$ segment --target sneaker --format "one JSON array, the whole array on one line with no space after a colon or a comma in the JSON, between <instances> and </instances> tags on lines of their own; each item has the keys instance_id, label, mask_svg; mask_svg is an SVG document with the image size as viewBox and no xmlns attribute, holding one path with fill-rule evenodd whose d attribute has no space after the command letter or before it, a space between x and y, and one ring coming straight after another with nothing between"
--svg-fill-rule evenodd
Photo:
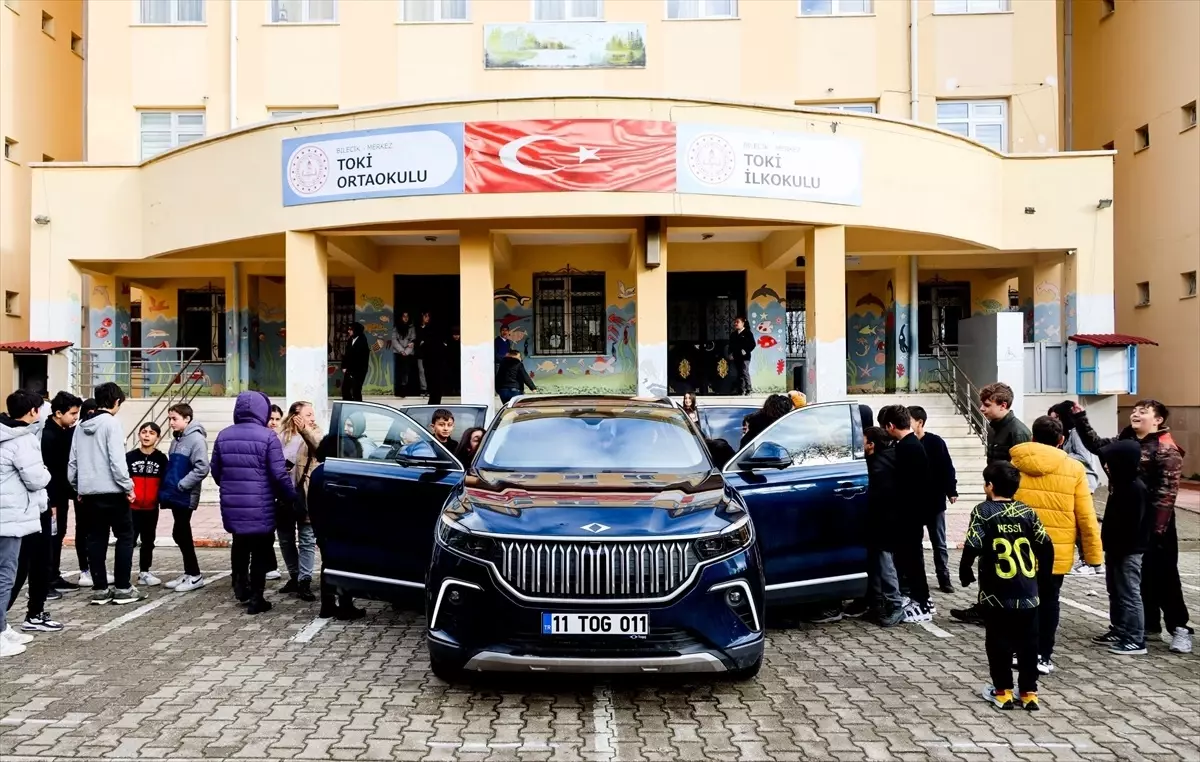
<instances>
[{"instance_id":1,"label":"sneaker","mask_svg":"<svg viewBox=\"0 0 1200 762\"><path fill-rule=\"evenodd\" d=\"M928 605L923 605L914 601L909 606L904 609L903 621L906 623L916 623L932 621L933 617Z\"/></svg>"},{"instance_id":2,"label":"sneaker","mask_svg":"<svg viewBox=\"0 0 1200 762\"><path fill-rule=\"evenodd\" d=\"M0 635L0 640L2 640L22 645L26 644L34 640L33 636L16 631L9 624Z\"/></svg>"},{"instance_id":3,"label":"sneaker","mask_svg":"<svg viewBox=\"0 0 1200 762\"><path fill-rule=\"evenodd\" d=\"M1020 693L1020 700L1022 708L1027 711L1039 711L1040 707L1038 701L1038 697L1036 692Z\"/></svg>"},{"instance_id":4,"label":"sneaker","mask_svg":"<svg viewBox=\"0 0 1200 762\"><path fill-rule=\"evenodd\" d=\"M1106 574L1106 570L1105 565L1102 563L1092 568L1095 575L1099 576L1103 576Z\"/></svg>"},{"instance_id":5,"label":"sneaker","mask_svg":"<svg viewBox=\"0 0 1200 762\"><path fill-rule=\"evenodd\" d=\"M63 593L57 590L51 587L46 591L45 600L55 601L56 600L62 600L63 596Z\"/></svg>"},{"instance_id":6,"label":"sneaker","mask_svg":"<svg viewBox=\"0 0 1200 762\"><path fill-rule=\"evenodd\" d=\"M1012 669L1019 669L1019 661L1018 657L1014 653L1012 660Z\"/></svg>"},{"instance_id":7,"label":"sneaker","mask_svg":"<svg viewBox=\"0 0 1200 762\"><path fill-rule=\"evenodd\" d=\"M299 581L295 578L290 578L287 583L280 588L278 592L285 594L293 594L299 591Z\"/></svg>"},{"instance_id":8,"label":"sneaker","mask_svg":"<svg viewBox=\"0 0 1200 762\"><path fill-rule=\"evenodd\" d=\"M939 591L945 594L953 594L955 590L952 584L948 582L939 585Z\"/></svg>"},{"instance_id":9,"label":"sneaker","mask_svg":"<svg viewBox=\"0 0 1200 762\"><path fill-rule=\"evenodd\" d=\"M844 615L841 607L825 609L819 612L812 618L806 621L816 624L829 623L834 623L842 620Z\"/></svg>"},{"instance_id":10,"label":"sneaker","mask_svg":"<svg viewBox=\"0 0 1200 762\"><path fill-rule=\"evenodd\" d=\"M24 644L16 642L7 638L0 638L0 657L8 657L18 655L24 652L27 648Z\"/></svg>"},{"instance_id":11,"label":"sneaker","mask_svg":"<svg viewBox=\"0 0 1200 762\"><path fill-rule=\"evenodd\" d=\"M144 571L139 573L138 578L138 584L141 585L150 587L159 585L163 582L150 571Z\"/></svg>"},{"instance_id":12,"label":"sneaker","mask_svg":"<svg viewBox=\"0 0 1200 762\"><path fill-rule=\"evenodd\" d=\"M892 627L904 623L905 613L905 608L897 608L885 614L881 615L878 622L881 627Z\"/></svg>"},{"instance_id":13,"label":"sneaker","mask_svg":"<svg viewBox=\"0 0 1200 762\"><path fill-rule=\"evenodd\" d=\"M932 616L936 616L937 612L936 606L935 602L931 599L925 606L926 611Z\"/></svg>"},{"instance_id":14,"label":"sneaker","mask_svg":"<svg viewBox=\"0 0 1200 762\"><path fill-rule=\"evenodd\" d=\"M201 575L188 576L174 588L176 592L189 592L203 587L206 583L205 578Z\"/></svg>"},{"instance_id":15,"label":"sneaker","mask_svg":"<svg viewBox=\"0 0 1200 762\"><path fill-rule=\"evenodd\" d=\"M165 584L165 588L174 590L188 578L188 575L184 574L173 580L166 582Z\"/></svg>"},{"instance_id":16,"label":"sneaker","mask_svg":"<svg viewBox=\"0 0 1200 762\"><path fill-rule=\"evenodd\" d=\"M1094 576L1096 573L1096 569L1085 563L1081 558L1073 566L1069 573L1070 575L1081 576Z\"/></svg>"},{"instance_id":17,"label":"sneaker","mask_svg":"<svg viewBox=\"0 0 1200 762\"><path fill-rule=\"evenodd\" d=\"M71 591L78 590L81 586L61 577L52 583L52 588L59 591Z\"/></svg>"},{"instance_id":18,"label":"sneaker","mask_svg":"<svg viewBox=\"0 0 1200 762\"><path fill-rule=\"evenodd\" d=\"M1096 645L1102 645L1113 646L1122 642L1122 637L1113 630L1110 629L1104 633L1093 637L1091 642Z\"/></svg>"},{"instance_id":19,"label":"sneaker","mask_svg":"<svg viewBox=\"0 0 1200 762\"><path fill-rule=\"evenodd\" d=\"M36 616L27 616L22 626L23 630L29 632L61 632L65 627L60 623L51 619L48 613L44 611Z\"/></svg>"},{"instance_id":20,"label":"sneaker","mask_svg":"<svg viewBox=\"0 0 1200 762\"><path fill-rule=\"evenodd\" d=\"M1050 675L1055 669L1055 667L1050 659L1039 657L1037 665L1038 672L1043 675Z\"/></svg>"},{"instance_id":21,"label":"sneaker","mask_svg":"<svg viewBox=\"0 0 1200 762\"><path fill-rule=\"evenodd\" d=\"M108 543L106 543L110 546L115 546L117 541L116 537L110 535L108 539Z\"/></svg>"},{"instance_id":22,"label":"sneaker","mask_svg":"<svg viewBox=\"0 0 1200 762\"><path fill-rule=\"evenodd\" d=\"M113 598L112 588L98 591L93 591L89 602L94 605L105 605L111 602Z\"/></svg>"},{"instance_id":23,"label":"sneaker","mask_svg":"<svg viewBox=\"0 0 1200 762\"><path fill-rule=\"evenodd\" d=\"M1113 643L1109 649L1110 653L1121 655L1144 655L1148 653L1148 649L1144 643L1126 642Z\"/></svg>"},{"instance_id":24,"label":"sneaker","mask_svg":"<svg viewBox=\"0 0 1200 762\"><path fill-rule=\"evenodd\" d=\"M951 617L964 623L970 624L983 625L984 622L981 608L977 605L973 605L966 609L951 609L950 612Z\"/></svg>"},{"instance_id":25,"label":"sneaker","mask_svg":"<svg viewBox=\"0 0 1200 762\"><path fill-rule=\"evenodd\" d=\"M78 588L91 588L93 584L92 577L88 571L81 571L79 577Z\"/></svg>"},{"instance_id":26,"label":"sneaker","mask_svg":"<svg viewBox=\"0 0 1200 762\"><path fill-rule=\"evenodd\" d=\"M124 589L113 589L111 601L117 605L123 605L145 600L148 595L139 591L136 587L131 587Z\"/></svg>"},{"instance_id":27,"label":"sneaker","mask_svg":"<svg viewBox=\"0 0 1200 762\"><path fill-rule=\"evenodd\" d=\"M267 572L265 578L272 581L281 579L281 573L278 569Z\"/></svg>"},{"instance_id":28,"label":"sneaker","mask_svg":"<svg viewBox=\"0 0 1200 762\"><path fill-rule=\"evenodd\" d=\"M1001 690L997 690L991 685L987 685L982 688L981 695L983 699L999 709L1004 710L1010 710L1014 709L1015 705L1013 693L1012 689Z\"/></svg>"},{"instance_id":29,"label":"sneaker","mask_svg":"<svg viewBox=\"0 0 1200 762\"><path fill-rule=\"evenodd\" d=\"M866 615L870 608L865 599L856 599L843 609L843 615L848 618L860 618Z\"/></svg>"},{"instance_id":30,"label":"sneaker","mask_svg":"<svg viewBox=\"0 0 1200 762\"><path fill-rule=\"evenodd\" d=\"M1192 633L1185 627L1180 627L1175 629L1169 650L1174 653L1187 654L1192 652Z\"/></svg>"}]
</instances>

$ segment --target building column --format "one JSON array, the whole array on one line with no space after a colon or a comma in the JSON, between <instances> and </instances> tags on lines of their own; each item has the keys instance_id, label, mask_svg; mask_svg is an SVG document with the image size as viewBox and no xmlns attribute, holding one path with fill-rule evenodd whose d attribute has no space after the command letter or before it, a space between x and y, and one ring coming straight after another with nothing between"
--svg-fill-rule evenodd
<instances>
[{"instance_id":1,"label":"building column","mask_svg":"<svg viewBox=\"0 0 1200 762\"><path fill-rule=\"evenodd\" d=\"M890 275L889 311L887 321L890 326L888 335L886 391L893 393L907 391L909 374L913 371L915 359L915 343L910 322L910 307L916 296L916 290L911 277L911 261L916 255L898 257Z\"/></svg>"},{"instance_id":2,"label":"building column","mask_svg":"<svg viewBox=\"0 0 1200 762\"><path fill-rule=\"evenodd\" d=\"M490 232L485 229L466 228L460 231L459 255L460 261L460 367L461 397L463 403L485 405L491 410L495 396L494 307L494 281L493 242Z\"/></svg>"},{"instance_id":3,"label":"building column","mask_svg":"<svg viewBox=\"0 0 1200 762\"><path fill-rule=\"evenodd\" d=\"M756 394L784 393L791 387L791 381L787 376L787 312L786 308L787 274L783 269L749 268L746 272L746 297L748 326L757 344L752 356L751 367L752 392Z\"/></svg>"},{"instance_id":4,"label":"building column","mask_svg":"<svg viewBox=\"0 0 1200 762\"><path fill-rule=\"evenodd\" d=\"M638 232L638 244L634 253L636 280L637 395L642 396L664 397L669 394L667 354L667 288L668 248L666 230L657 218L647 218L647 225Z\"/></svg>"},{"instance_id":5,"label":"building column","mask_svg":"<svg viewBox=\"0 0 1200 762\"><path fill-rule=\"evenodd\" d=\"M810 233L805 269L807 372L812 401L825 402L847 397L846 315L845 230L843 226L815 227Z\"/></svg>"},{"instance_id":6,"label":"building column","mask_svg":"<svg viewBox=\"0 0 1200 762\"><path fill-rule=\"evenodd\" d=\"M1062 281L1063 273L1062 257L1058 254L1039 254L1036 262L1033 266L1021 269L1018 274L1018 288L1021 304L1021 309L1025 316L1025 341L1058 343L1063 339Z\"/></svg>"},{"instance_id":7,"label":"building column","mask_svg":"<svg viewBox=\"0 0 1200 762\"><path fill-rule=\"evenodd\" d=\"M328 259L326 238L312 233L287 230L285 237L285 281L286 361L285 365L286 399L289 403L304 400L313 403L318 422L329 421L328 371Z\"/></svg>"}]
</instances>

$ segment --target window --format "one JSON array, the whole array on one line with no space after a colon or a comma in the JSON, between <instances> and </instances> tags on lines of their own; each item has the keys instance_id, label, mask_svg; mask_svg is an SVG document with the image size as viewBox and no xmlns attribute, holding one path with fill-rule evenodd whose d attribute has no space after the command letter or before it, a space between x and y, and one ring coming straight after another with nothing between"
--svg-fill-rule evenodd
<instances>
[{"instance_id":1,"label":"window","mask_svg":"<svg viewBox=\"0 0 1200 762\"><path fill-rule=\"evenodd\" d=\"M82 57L83 55L83 40L80 35L73 33L71 35L71 43L70 43L72 52Z\"/></svg>"},{"instance_id":2,"label":"window","mask_svg":"<svg viewBox=\"0 0 1200 762\"><path fill-rule=\"evenodd\" d=\"M1191 298L1197 296L1197 271L1193 270L1187 272L1181 273L1182 289L1182 294L1181 298Z\"/></svg>"},{"instance_id":3,"label":"window","mask_svg":"<svg viewBox=\"0 0 1200 762\"><path fill-rule=\"evenodd\" d=\"M583 273L570 272L534 276L535 355L607 355L607 335L605 325L605 275L601 273Z\"/></svg>"},{"instance_id":4,"label":"window","mask_svg":"<svg viewBox=\"0 0 1200 762\"><path fill-rule=\"evenodd\" d=\"M578 21L603 20L603 5L602 0L533 0L533 21L561 21L565 20Z\"/></svg>"},{"instance_id":5,"label":"window","mask_svg":"<svg viewBox=\"0 0 1200 762\"><path fill-rule=\"evenodd\" d=\"M751 451L761 443L770 442L781 446L787 450L792 459L792 466L796 467L848 462L854 460L853 427L851 416L852 405L834 405L833 406L804 408L788 414L748 445Z\"/></svg>"},{"instance_id":6,"label":"window","mask_svg":"<svg viewBox=\"0 0 1200 762\"><path fill-rule=\"evenodd\" d=\"M161 112L141 111L140 116L140 157L144 161L163 152L203 138L205 134L205 115L204 111L194 112Z\"/></svg>"},{"instance_id":7,"label":"window","mask_svg":"<svg viewBox=\"0 0 1200 762\"><path fill-rule=\"evenodd\" d=\"M876 113L876 103L847 103L845 104L816 104L821 108L844 112L872 114Z\"/></svg>"},{"instance_id":8,"label":"window","mask_svg":"<svg viewBox=\"0 0 1200 762\"><path fill-rule=\"evenodd\" d=\"M205 24L205 5L204 0L140 0L139 7L139 21L143 24Z\"/></svg>"},{"instance_id":9,"label":"window","mask_svg":"<svg viewBox=\"0 0 1200 762\"><path fill-rule=\"evenodd\" d=\"M401 0L402 21L411 23L434 22L467 21L469 17L468 0Z\"/></svg>"},{"instance_id":10,"label":"window","mask_svg":"<svg viewBox=\"0 0 1200 762\"><path fill-rule=\"evenodd\" d=\"M419 425L398 411L379 406L342 402L340 406L339 425L341 435L338 439L337 457L346 459L399 462L446 460L447 456L444 450L434 444L434 438Z\"/></svg>"},{"instance_id":11,"label":"window","mask_svg":"<svg viewBox=\"0 0 1200 762\"><path fill-rule=\"evenodd\" d=\"M1197 101L1194 100L1182 107L1182 130L1186 130L1197 125Z\"/></svg>"},{"instance_id":12,"label":"window","mask_svg":"<svg viewBox=\"0 0 1200 762\"><path fill-rule=\"evenodd\" d=\"M934 9L934 14L981 14L1006 12L1010 10L1009 0L935 0Z\"/></svg>"},{"instance_id":13,"label":"window","mask_svg":"<svg viewBox=\"0 0 1200 762\"><path fill-rule=\"evenodd\" d=\"M4 158L9 160L16 161L17 157L16 152L17 141L7 137L4 140L3 154Z\"/></svg>"},{"instance_id":14,"label":"window","mask_svg":"<svg viewBox=\"0 0 1200 762\"><path fill-rule=\"evenodd\" d=\"M1135 130L1135 152L1150 148L1150 130L1148 124L1140 127Z\"/></svg>"},{"instance_id":15,"label":"window","mask_svg":"<svg viewBox=\"0 0 1200 762\"><path fill-rule=\"evenodd\" d=\"M270 21L276 23L329 23L337 21L337 15L336 0L271 0L270 10L271 14Z\"/></svg>"},{"instance_id":16,"label":"window","mask_svg":"<svg viewBox=\"0 0 1200 762\"><path fill-rule=\"evenodd\" d=\"M980 100L976 101L942 101L937 104L937 127L973 139L997 151L1008 151L1007 128L1007 102L1003 100Z\"/></svg>"},{"instance_id":17,"label":"window","mask_svg":"<svg viewBox=\"0 0 1200 762\"><path fill-rule=\"evenodd\" d=\"M667 0L667 18L674 20L697 19L714 19L737 18L737 0Z\"/></svg>"},{"instance_id":18,"label":"window","mask_svg":"<svg viewBox=\"0 0 1200 762\"><path fill-rule=\"evenodd\" d=\"M54 18L47 12L43 11L41 15L41 31L51 37L55 37L55 25Z\"/></svg>"},{"instance_id":19,"label":"window","mask_svg":"<svg viewBox=\"0 0 1200 762\"><path fill-rule=\"evenodd\" d=\"M221 362L225 360L226 344L225 307L225 295L223 290L179 290L179 347L197 349L196 359L200 362Z\"/></svg>"},{"instance_id":20,"label":"window","mask_svg":"<svg viewBox=\"0 0 1200 762\"><path fill-rule=\"evenodd\" d=\"M17 316L20 314L19 301L19 293L5 290L5 315Z\"/></svg>"},{"instance_id":21,"label":"window","mask_svg":"<svg viewBox=\"0 0 1200 762\"><path fill-rule=\"evenodd\" d=\"M1140 307L1149 306L1150 302L1150 282L1140 282L1136 284L1137 296L1136 306Z\"/></svg>"},{"instance_id":22,"label":"window","mask_svg":"<svg viewBox=\"0 0 1200 762\"><path fill-rule=\"evenodd\" d=\"M800 16L825 16L856 15L870 14L872 10L872 0L800 0Z\"/></svg>"},{"instance_id":23,"label":"window","mask_svg":"<svg viewBox=\"0 0 1200 762\"><path fill-rule=\"evenodd\" d=\"M314 108L275 110L270 110L270 120L278 120L307 115L332 112L337 110L336 107L318 107Z\"/></svg>"}]
</instances>

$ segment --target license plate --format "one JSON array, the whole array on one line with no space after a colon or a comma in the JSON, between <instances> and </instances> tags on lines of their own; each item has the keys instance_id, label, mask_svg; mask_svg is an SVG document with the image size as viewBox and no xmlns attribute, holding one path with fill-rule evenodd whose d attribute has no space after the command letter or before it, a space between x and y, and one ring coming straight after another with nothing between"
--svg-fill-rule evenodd
<instances>
[{"instance_id":1,"label":"license plate","mask_svg":"<svg viewBox=\"0 0 1200 762\"><path fill-rule=\"evenodd\" d=\"M568 614L542 613L542 635L610 635L643 636L648 635L648 614L588 614L574 613Z\"/></svg>"}]
</instances>

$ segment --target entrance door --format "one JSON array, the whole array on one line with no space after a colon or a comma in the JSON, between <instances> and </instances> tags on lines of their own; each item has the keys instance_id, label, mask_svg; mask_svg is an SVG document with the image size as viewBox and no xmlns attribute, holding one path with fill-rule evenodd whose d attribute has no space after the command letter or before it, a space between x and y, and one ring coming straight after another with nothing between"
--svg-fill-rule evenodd
<instances>
[{"instance_id":1,"label":"entrance door","mask_svg":"<svg viewBox=\"0 0 1200 762\"><path fill-rule=\"evenodd\" d=\"M728 338L733 328L734 318L745 313L746 278L744 270L724 272L687 272L669 273L667 282L669 387L674 395L688 391L726 395L734 392L736 379L735 371L728 360Z\"/></svg>"},{"instance_id":2,"label":"entrance door","mask_svg":"<svg viewBox=\"0 0 1200 762\"><path fill-rule=\"evenodd\" d=\"M958 335L958 321L970 317L970 283L954 283L936 282L919 285L918 340L919 356L931 356L935 344L944 344L952 355L957 355Z\"/></svg>"},{"instance_id":3,"label":"entrance door","mask_svg":"<svg viewBox=\"0 0 1200 762\"><path fill-rule=\"evenodd\" d=\"M430 329L432 338L438 342L437 351L427 359L431 363L439 363L446 383L442 391L447 395L459 394L460 380L459 366L461 361L460 344L453 339L452 331L459 326L461 310L460 277L456 275L396 275L394 283L395 289L394 310L395 320L399 320L402 313L407 311L420 334L421 315L427 311L431 316ZM393 376L399 380L400 374Z\"/></svg>"}]
</instances>

